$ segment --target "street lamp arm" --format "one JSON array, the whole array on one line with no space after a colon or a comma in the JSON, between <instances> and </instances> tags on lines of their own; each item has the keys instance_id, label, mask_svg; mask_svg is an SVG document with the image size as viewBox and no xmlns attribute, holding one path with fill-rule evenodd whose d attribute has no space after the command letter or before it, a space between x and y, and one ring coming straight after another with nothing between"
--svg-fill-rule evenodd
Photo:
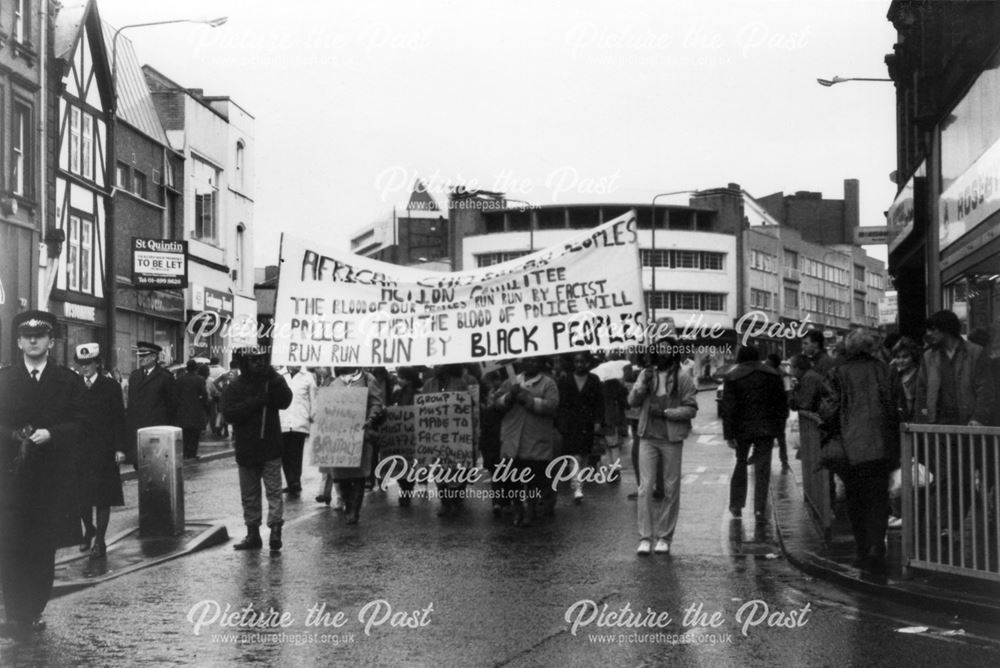
<instances>
[{"instance_id":1,"label":"street lamp arm","mask_svg":"<svg viewBox=\"0 0 1000 668\"><path fill-rule=\"evenodd\" d=\"M118 102L116 68L117 70L117 49L118 37L123 31L134 28L185 23L203 24L214 28L227 23L228 17L219 17L212 19L174 19L131 24L123 26L115 30L112 39L112 57L111 64L112 86L112 114L116 114Z\"/></svg>"},{"instance_id":2,"label":"street lamp arm","mask_svg":"<svg viewBox=\"0 0 1000 668\"><path fill-rule=\"evenodd\" d=\"M836 84L851 81L883 82L892 82L894 79L886 78L851 77L841 77L836 75L831 79L817 78L817 82L824 87L830 87Z\"/></svg>"}]
</instances>

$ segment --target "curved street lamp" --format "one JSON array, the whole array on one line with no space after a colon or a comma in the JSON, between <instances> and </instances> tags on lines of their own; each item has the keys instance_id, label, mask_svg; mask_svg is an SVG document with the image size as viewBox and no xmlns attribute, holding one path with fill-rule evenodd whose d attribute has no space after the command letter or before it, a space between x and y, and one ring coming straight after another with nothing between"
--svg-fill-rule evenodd
<instances>
[{"instance_id":1,"label":"curved street lamp","mask_svg":"<svg viewBox=\"0 0 1000 668\"><path fill-rule=\"evenodd\" d=\"M889 78L877 78L855 77L848 77L846 78L835 75L832 79L817 78L817 82L824 87L830 87L836 84L851 81L883 82L892 82L893 80Z\"/></svg>"},{"instance_id":2,"label":"curved street lamp","mask_svg":"<svg viewBox=\"0 0 1000 668\"><path fill-rule=\"evenodd\" d=\"M655 309L652 305L655 299L656 291L656 278L657 268L655 262L656 240L656 228L655 205L658 198L676 195L696 193L698 190L688 189L661 193L654 195L651 201L651 286L650 295L647 301L647 310L650 315L650 320L655 321ZM641 266L641 256L640 258L640 268Z\"/></svg>"},{"instance_id":3,"label":"curved street lamp","mask_svg":"<svg viewBox=\"0 0 1000 668\"><path fill-rule=\"evenodd\" d=\"M114 198L116 187L116 157L117 113L119 97L117 87L117 50L118 38L123 31L134 28L184 23L204 24L214 28L226 23L229 17L219 17L212 19L177 19L130 24L120 27L113 33L112 42L111 77L111 101L108 123L105 176L105 184L109 193L109 204L105 218L106 232L106 280L108 284L105 290L105 295L107 302L107 339L109 362L113 359L117 367L118 363L116 344L117 319L116 314L117 271L116 273Z\"/></svg>"}]
</instances>

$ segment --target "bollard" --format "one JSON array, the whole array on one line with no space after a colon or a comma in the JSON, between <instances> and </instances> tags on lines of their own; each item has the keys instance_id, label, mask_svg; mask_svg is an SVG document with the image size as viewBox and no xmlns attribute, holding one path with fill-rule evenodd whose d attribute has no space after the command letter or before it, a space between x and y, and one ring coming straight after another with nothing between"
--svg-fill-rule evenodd
<instances>
[{"instance_id":1,"label":"bollard","mask_svg":"<svg viewBox=\"0 0 1000 668\"><path fill-rule=\"evenodd\" d=\"M138 441L138 488L140 537L178 536L184 532L185 526L182 462L182 429L170 426L157 426L139 429L137 433Z\"/></svg>"}]
</instances>

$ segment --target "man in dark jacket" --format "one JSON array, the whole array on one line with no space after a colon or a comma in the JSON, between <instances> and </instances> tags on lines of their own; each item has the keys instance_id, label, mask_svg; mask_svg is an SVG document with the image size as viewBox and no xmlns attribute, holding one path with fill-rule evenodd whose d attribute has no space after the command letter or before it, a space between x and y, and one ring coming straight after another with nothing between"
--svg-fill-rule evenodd
<instances>
[{"instance_id":1,"label":"man in dark jacket","mask_svg":"<svg viewBox=\"0 0 1000 668\"><path fill-rule=\"evenodd\" d=\"M147 342L137 342L137 352L139 367L129 376L127 411L130 438L126 455L128 461L134 464L138 461L137 456L137 430L145 427L167 425L174 425L175 409L174 377L157 363L162 350L161 346Z\"/></svg>"},{"instance_id":2,"label":"man in dark jacket","mask_svg":"<svg viewBox=\"0 0 1000 668\"><path fill-rule=\"evenodd\" d=\"M85 417L82 406L84 383L80 376L48 359L54 341L56 319L52 314L38 310L23 312L14 317L13 332L23 356L14 365L0 370L0 571L7 622L2 630L6 635L23 636L43 626L39 619L50 595L54 578L55 551L57 547L79 544L80 536L74 453Z\"/></svg>"},{"instance_id":3,"label":"man in dark jacket","mask_svg":"<svg viewBox=\"0 0 1000 668\"><path fill-rule=\"evenodd\" d=\"M282 443L279 410L286 409L292 401L292 392L283 378L269 365L267 351L255 347L240 351L241 375L226 388L224 399L226 421L233 424L235 454L239 472L240 489L247 535L234 549L240 550L261 549L262 541L259 530L262 519L261 483L263 482L268 504L269 547L277 552L282 546L283 505L282 494Z\"/></svg>"},{"instance_id":4,"label":"man in dark jacket","mask_svg":"<svg viewBox=\"0 0 1000 668\"><path fill-rule=\"evenodd\" d=\"M927 337L930 347L924 354L917 375L914 409L916 421L933 424L977 427L989 424L996 400L989 375L988 356L980 346L962 339L960 320L954 312L946 310L933 313L926 321ZM944 490L951 510L951 534L958 534L966 516L973 507L975 500L975 479L985 472L984 448L974 446L975 440L963 436L954 447L949 447L945 454L946 460L934 473L942 478L938 488Z\"/></svg>"},{"instance_id":5,"label":"man in dark jacket","mask_svg":"<svg viewBox=\"0 0 1000 668\"><path fill-rule=\"evenodd\" d=\"M766 508L770 477L772 446L777 435L783 431L789 413L787 400L781 375L777 370L761 362L759 350L752 346L745 346L738 351L736 367L727 374L720 409L723 421L724 437L731 448L736 450L736 463L730 486L730 511L734 517L739 517L746 502L747 488L747 467L752 448L755 473L755 495L754 502L755 518L758 523L766 522Z\"/></svg>"},{"instance_id":6,"label":"man in dark jacket","mask_svg":"<svg viewBox=\"0 0 1000 668\"><path fill-rule=\"evenodd\" d=\"M808 330L802 340L802 354L806 356L811 363L813 369L822 376L825 376L833 364L833 360L826 351L825 337L822 331L816 329Z\"/></svg>"},{"instance_id":7,"label":"man in dark jacket","mask_svg":"<svg viewBox=\"0 0 1000 668\"><path fill-rule=\"evenodd\" d=\"M206 379L199 373L198 364L194 359L187 361L185 373L178 378L175 383L176 422L183 432L183 455L185 459L196 459L201 431L203 430L207 421L209 401L206 385Z\"/></svg>"}]
</instances>

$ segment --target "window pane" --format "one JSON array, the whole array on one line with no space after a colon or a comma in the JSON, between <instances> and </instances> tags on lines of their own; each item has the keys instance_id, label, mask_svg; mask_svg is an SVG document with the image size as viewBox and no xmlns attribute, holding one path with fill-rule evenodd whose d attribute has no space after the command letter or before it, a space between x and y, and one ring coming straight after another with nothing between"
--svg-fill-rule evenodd
<instances>
[{"instance_id":1,"label":"window pane","mask_svg":"<svg viewBox=\"0 0 1000 668\"><path fill-rule=\"evenodd\" d=\"M79 108L75 107L70 107L70 143L69 147L70 167L70 171L75 174L80 174L80 137L81 113Z\"/></svg>"},{"instance_id":2,"label":"window pane","mask_svg":"<svg viewBox=\"0 0 1000 668\"><path fill-rule=\"evenodd\" d=\"M85 178L93 178L93 118L88 114L84 114L83 119L82 150L81 149L82 173Z\"/></svg>"},{"instance_id":3,"label":"window pane","mask_svg":"<svg viewBox=\"0 0 1000 668\"><path fill-rule=\"evenodd\" d=\"M79 270L78 266L79 250L79 218L71 217L68 244L67 267L67 280L68 288L72 290L79 290Z\"/></svg>"},{"instance_id":4,"label":"window pane","mask_svg":"<svg viewBox=\"0 0 1000 668\"><path fill-rule=\"evenodd\" d=\"M92 292L92 274L91 270L92 260L92 221L83 220L81 228L80 275L80 289L84 292Z\"/></svg>"}]
</instances>

